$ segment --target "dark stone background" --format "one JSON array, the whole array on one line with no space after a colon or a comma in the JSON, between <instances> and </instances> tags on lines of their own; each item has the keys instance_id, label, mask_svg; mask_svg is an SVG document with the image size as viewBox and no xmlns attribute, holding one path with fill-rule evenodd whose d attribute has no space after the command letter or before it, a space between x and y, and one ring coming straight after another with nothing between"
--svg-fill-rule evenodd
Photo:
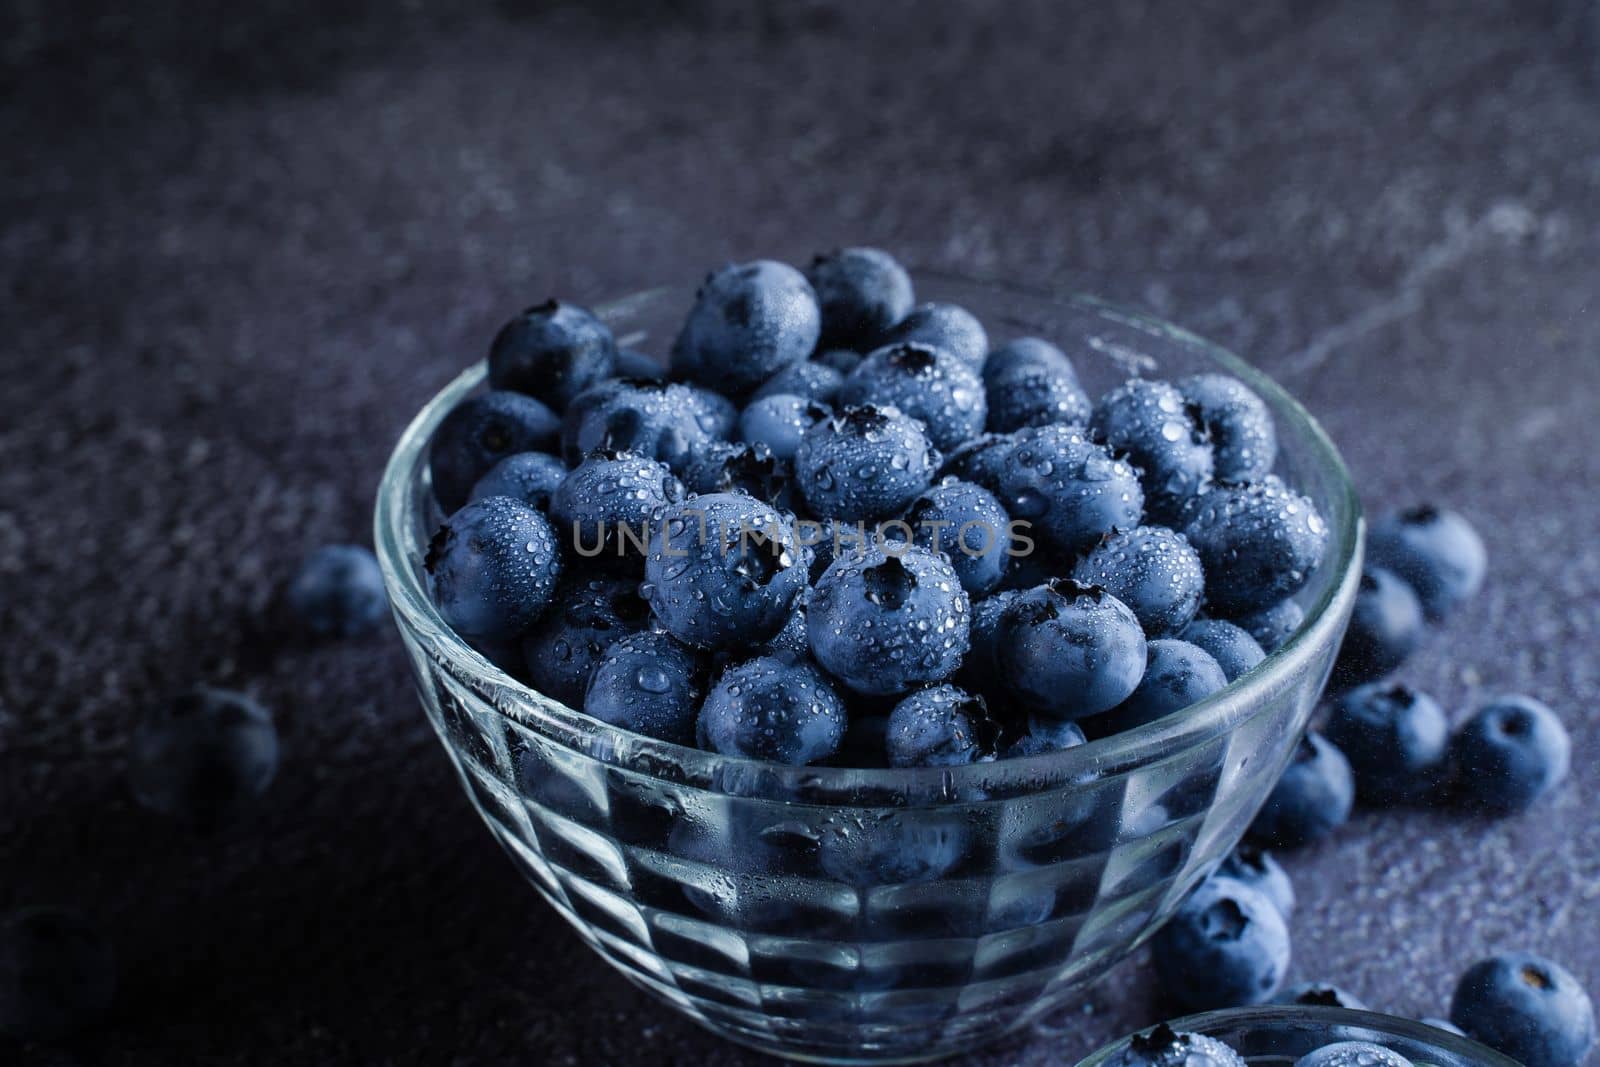
<instances>
[{"instance_id":1,"label":"dark stone background","mask_svg":"<svg viewBox=\"0 0 1600 1067\"><path fill-rule=\"evenodd\" d=\"M1583 12L1553 3L1477 2L781 3L763 14L736 2L289 3L9 4L0 18L0 284L4 396L0 439L0 907L50 901L84 908L111 931L125 963L125 995L104 1034L67 1050L26 1050L35 1063L748 1063L756 1057L704 1034L610 974L524 885L475 819L417 708L394 636L343 646L279 645L265 614L276 587L306 550L332 539L367 540L372 489L391 442L419 404L485 346L502 317L550 294L591 301L757 254L796 259L837 243L878 243L919 264L1093 291L1152 309L1235 347L1296 389L1343 447L1371 507L1442 499L1476 519L1493 553L1491 583L1405 673L1459 712L1486 691L1521 688L1552 701L1576 733L1575 781L1538 813L1494 825L1432 814L1363 815L1329 844L1289 859L1301 896L1294 977L1334 979L1395 1013L1440 1012L1463 965L1496 946L1547 950L1600 992L1600 774L1597 399L1600 123ZM178 833L135 808L120 777L121 742L144 707L197 680L247 687L277 709L287 756L268 811L248 829L208 842ZM1130 962L1045 1032L973 1062L1069 1064L1096 1042L1156 1017L1146 973Z\"/></svg>"}]
</instances>

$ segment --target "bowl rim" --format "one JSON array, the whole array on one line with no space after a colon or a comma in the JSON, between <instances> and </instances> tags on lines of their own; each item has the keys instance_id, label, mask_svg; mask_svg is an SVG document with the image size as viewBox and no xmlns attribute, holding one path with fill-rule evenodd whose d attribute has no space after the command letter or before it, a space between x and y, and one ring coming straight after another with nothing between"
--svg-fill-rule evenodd
<instances>
[{"instance_id":1,"label":"bowl rim","mask_svg":"<svg viewBox=\"0 0 1600 1067\"><path fill-rule=\"evenodd\" d=\"M1523 1067L1519 1062L1471 1038L1452 1033L1413 1018L1365 1010L1319 1005L1261 1005L1217 1010L1185 1016L1164 1022L1175 1031L1209 1034L1222 1027L1241 1028L1279 1024L1306 1024L1330 1027L1355 1027L1401 1038L1467 1058L1480 1067ZM1161 1022L1134 1031L1106 1044L1080 1061L1076 1067L1095 1067L1106 1062L1137 1035L1146 1033Z\"/></svg>"},{"instance_id":2,"label":"bowl rim","mask_svg":"<svg viewBox=\"0 0 1600 1067\"><path fill-rule=\"evenodd\" d=\"M426 473L426 451L438 422L487 376L485 361L476 360L431 397L404 429L381 475L374 510L374 541L392 608L402 629L430 636L451 675L467 681L505 717L613 766L648 766L646 773L704 783L732 792L789 790L805 794L848 796L864 787L923 797L1000 796L1008 782L1030 791L1065 782L1105 778L1168 758L1234 724L1290 683L1336 636L1356 595L1365 528L1358 496L1338 450L1316 419L1283 387L1237 355L1174 324L1083 293L1054 291L937 271L917 271L916 277L934 288L1026 300L1099 317L1149 334L1163 342L1194 348L1264 397L1280 422L1286 419L1309 445L1311 459L1328 474L1341 503L1339 522L1329 518L1329 547L1322 564L1335 574L1294 633L1261 663L1210 697L1154 722L1062 751L948 768L860 768L844 766L787 766L717 753L647 737L600 721L545 696L501 669L454 633L438 612L409 557L420 559L421 546L408 540L414 477ZM658 286L594 305L593 311L609 324L667 296L691 294L686 287Z\"/></svg>"}]
</instances>

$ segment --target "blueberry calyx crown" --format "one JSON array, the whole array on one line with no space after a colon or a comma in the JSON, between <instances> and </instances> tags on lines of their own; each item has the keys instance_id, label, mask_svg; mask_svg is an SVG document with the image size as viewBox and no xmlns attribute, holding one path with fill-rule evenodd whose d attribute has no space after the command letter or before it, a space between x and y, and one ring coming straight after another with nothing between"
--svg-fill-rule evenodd
<instances>
[{"instance_id":1,"label":"blueberry calyx crown","mask_svg":"<svg viewBox=\"0 0 1600 1067\"><path fill-rule=\"evenodd\" d=\"M529 317L534 316L551 315L558 311L561 305L559 301L552 297L539 304L530 307L525 310L524 315Z\"/></svg>"},{"instance_id":2,"label":"blueberry calyx crown","mask_svg":"<svg viewBox=\"0 0 1600 1067\"><path fill-rule=\"evenodd\" d=\"M1178 1042L1178 1035L1167 1023L1163 1022L1147 1032L1134 1035L1129 1043L1130 1049L1141 1056L1150 1056L1172 1047Z\"/></svg>"},{"instance_id":3,"label":"blueberry calyx crown","mask_svg":"<svg viewBox=\"0 0 1600 1067\"><path fill-rule=\"evenodd\" d=\"M908 569L898 555L890 555L883 562L863 568L862 576L866 600L887 610L894 611L902 608L917 585L916 575Z\"/></svg>"},{"instance_id":4,"label":"blueberry calyx crown","mask_svg":"<svg viewBox=\"0 0 1600 1067\"><path fill-rule=\"evenodd\" d=\"M1296 998L1297 1003L1310 1006L1344 1007L1338 992L1328 987L1314 987L1299 994Z\"/></svg>"},{"instance_id":5,"label":"blueberry calyx crown","mask_svg":"<svg viewBox=\"0 0 1600 1067\"><path fill-rule=\"evenodd\" d=\"M1106 589L1100 585L1082 582L1070 577L1057 577L1051 579L1047 584L1050 591L1064 600L1073 601L1082 597L1089 597L1097 604L1102 602L1107 594Z\"/></svg>"},{"instance_id":6,"label":"blueberry calyx crown","mask_svg":"<svg viewBox=\"0 0 1600 1067\"><path fill-rule=\"evenodd\" d=\"M1523 983L1536 990L1542 991L1550 989L1554 984L1548 975L1532 964L1526 964L1519 969L1518 976Z\"/></svg>"},{"instance_id":7,"label":"blueberry calyx crown","mask_svg":"<svg viewBox=\"0 0 1600 1067\"><path fill-rule=\"evenodd\" d=\"M1407 525L1428 525L1437 521L1440 516L1439 509L1433 504L1423 504L1406 509L1400 513L1400 519Z\"/></svg>"},{"instance_id":8,"label":"blueberry calyx crown","mask_svg":"<svg viewBox=\"0 0 1600 1067\"><path fill-rule=\"evenodd\" d=\"M848 407L841 413L835 416L832 421L832 427L837 433L847 430L865 432L880 428L888 423L889 417L885 410L873 404L864 404Z\"/></svg>"},{"instance_id":9,"label":"blueberry calyx crown","mask_svg":"<svg viewBox=\"0 0 1600 1067\"><path fill-rule=\"evenodd\" d=\"M1217 942L1238 940L1251 921L1235 899L1223 898L1215 902L1206 909L1203 919L1204 932L1208 939Z\"/></svg>"},{"instance_id":10,"label":"blueberry calyx crown","mask_svg":"<svg viewBox=\"0 0 1600 1067\"><path fill-rule=\"evenodd\" d=\"M931 373L937 366L937 353L929 346L915 342L905 342L895 346L886 357L888 363L893 367L917 375Z\"/></svg>"}]
</instances>

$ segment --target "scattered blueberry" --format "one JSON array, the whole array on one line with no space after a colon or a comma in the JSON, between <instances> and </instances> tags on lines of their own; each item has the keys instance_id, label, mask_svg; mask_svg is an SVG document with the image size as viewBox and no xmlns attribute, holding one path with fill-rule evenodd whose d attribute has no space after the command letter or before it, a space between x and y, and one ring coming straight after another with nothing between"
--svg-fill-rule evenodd
<instances>
[{"instance_id":1,"label":"scattered blueberry","mask_svg":"<svg viewBox=\"0 0 1600 1067\"><path fill-rule=\"evenodd\" d=\"M1213 453L1197 410L1171 382L1132 378L1098 400L1089 425L1096 439L1105 442L1114 454L1126 457L1139 471L1149 512L1159 520L1172 520L1187 503L1202 492L1213 478Z\"/></svg>"},{"instance_id":2,"label":"scattered blueberry","mask_svg":"<svg viewBox=\"0 0 1600 1067\"><path fill-rule=\"evenodd\" d=\"M494 642L516 641L539 618L551 601L562 570L562 558L556 535L543 514L510 497L494 497L464 506L444 522L431 541L424 561L438 610L448 624L467 639Z\"/></svg>"},{"instance_id":3,"label":"scattered blueberry","mask_svg":"<svg viewBox=\"0 0 1600 1067\"><path fill-rule=\"evenodd\" d=\"M1273 847L1294 848L1322 838L1347 821L1354 803L1354 781L1349 762L1339 750L1319 734L1312 732L1302 739L1289 766L1276 785L1250 828L1251 837Z\"/></svg>"},{"instance_id":4,"label":"scattered blueberry","mask_svg":"<svg viewBox=\"0 0 1600 1067\"><path fill-rule=\"evenodd\" d=\"M945 684L916 691L896 705L889 716L885 741L890 767L944 767L965 765L993 755L995 732L983 701L952 685Z\"/></svg>"},{"instance_id":5,"label":"scattered blueberry","mask_svg":"<svg viewBox=\"0 0 1600 1067\"><path fill-rule=\"evenodd\" d=\"M499 461L513 454L546 449L556 442L561 422L551 410L534 398L510 391L494 391L469 397L443 418L430 445L430 469L434 492L442 509L449 514L466 503L473 485Z\"/></svg>"},{"instance_id":6,"label":"scattered blueberry","mask_svg":"<svg viewBox=\"0 0 1600 1067\"><path fill-rule=\"evenodd\" d=\"M1295 601L1287 598L1256 612L1235 616L1235 623L1248 632L1257 645L1267 654L1277 651L1304 622L1304 609Z\"/></svg>"},{"instance_id":7,"label":"scattered blueberry","mask_svg":"<svg viewBox=\"0 0 1600 1067\"><path fill-rule=\"evenodd\" d=\"M523 641L523 649L528 677L540 692L570 707L582 707L589 681L602 658L616 640L644 629L649 620L649 606L638 594L637 583L630 578L586 576L562 583L552 608Z\"/></svg>"},{"instance_id":8,"label":"scattered blueberry","mask_svg":"<svg viewBox=\"0 0 1600 1067\"><path fill-rule=\"evenodd\" d=\"M532 396L557 409L564 408L575 396L597 382L613 375L618 357L611 330L585 308L552 300L528 309L504 325L495 338L487 361L491 388L511 390Z\"/></svg>"},{"instance_id":9,"label":"scattered blueberry","mask_svg":"<svg viewBox=\"0 0 1600 1067\"><path fill-rule=\"evenodd\" d=\"M999 660L1013 690L1036 714L1053 719L1076 719L1106 711L1128 698L1138 686L1146 667L1146 640L1135 616L1120 600L1101 589L1063 578L1022 593L1007 606L1000 620Z\"/></svg>"},{"instance_id":10,"label":"scattered blueberry","mask_svg":"<svg viewBox=\"0 0 1600 1067\"><path fill-rule=\"evenodd\" d=\"M860 693L885 695L902 692L918 684L943 680L957 668L969 644L970 601L947 561L913 545L890 556L879 548L838 558L817 582L807 607L808 627L813 653L820 664L848 687Z\"/></svg>"},{"instance_id":11,"label":"scattered blueberry","mask_svg":"<svg viewBox=\"0 0 1600 1067\"><path fill-rule=\"evenodd\" d=\"M1296 903L1295 891L1287 873L1271 853L1246 843L1237 847L1218 867L1216 876L1232 878L1251 886L1267 896L1287 920L1293 913Z\"/></svg>"},{"instance_id":12,"label":"scattered blueberry","mask_svg":"<svg viewBox=\"0 0 1600 1067\"><path fill-rule=\"evenodd\" d=\"M1437 622L1479 590L1487 570L1486 548L1473 526L1461 515L1453 511L1426 505L1382 516L1372 524L1367 541L1367 559L1370 564L1387 568L1413 587L1428 618Z\"/></svg>"},{"instance_id":13,"label":"scattered blueberry","mask_svg":"<svg viewBox=\"0 0 1600 1067\"><path fill-rule=\"evenodd\" d=\"M727 670L705 699L698 723L703 746L721 753L797 766L823 761L839 749L847 719L845 706L824 675L808 662L763 656Z\"/></svg>"},{"instance_id":14,"label":"scattered blueberry","mask_svg":"<svg viewBox=\"0 0 1600 1067\"><path fill-rule=\"evenodd\" d=\"M1058 423L1087 427L1092 408L1070 361L1060 349L1040 339L1024 337L1013 341L989 354L983 366L983 380L988 406L987 429L1003 433L1023 428Z\"/></svg>"},{"instance_id":15,"label":"scattered blueberry","mask_svg":"<svg viewBox=\"0 0 1600 1067\"><path fill-rule=\"evenodd\" d=\"M1198 609L1205 584L1199 557L1181 534L1159 526L1139 526L1127 531L1112 531L1077 564L1072 575L1080 582L1102 586L1128 605L1149 637L1176 634L1190 623Z\"/></svg>"},{"instance_id":16,"label":"scattered blueberry","mask_svg":"<svg viewBox=\"0 0 1600 1067\"><path fill-rule=\"evenodd\" d=\"M547 510L553 494L567 474L567 466L555 456L541 452L525 452L506 457L498 462L473 485L467 502L475 502L493 496L510 496L540 511Z\"/></svg>"},{"instance_id":17,"label":"scattered blueberry","mask_svg":"<svg viewBox=\"0 0 1600 1067\"><path fill-rule=\"evenodd\" d=\"M779 393L768 395L752 401L740 415L739 435L745 442L765 444L778 459L786 462L793 459L805 434L817 423L829 417L831 413L828 407L820 402L796 395Z\"/></svg>"},{"instance_id":18,"label":"scattered blueberry","mask_svg":"<svg viewBox=\"0 0 1600 1067\"><path fill-rule=\"evenodd\" d=\"M1137 687L1109 716L1113 729L1120 732L1151 723L1197 703L1226 686L1227 680L1220 666L1206 652L1184 641L1175 639L1155 639L1147 643L1147 666Z\"/></svg>"},{"instance_id":19,"label":"scattered blueberry","mask_svg":"<svg viewBox=\"0 0 1600 1067\"><path fill-rule=\"evenodd\" d=\"M1555 962L1533 954L1520 952L1496 956L1478 962L1465 972L1453 996L1450 1019L1473 1038L1530 1067L1577 1067L1585 1058L1596 1040L1596 1023L1591 999L1573 975Z\"/></svg>"},{"instance_id":20,"label":"scattered blueberry","mask_svg":"<svg viewBox=\"0 0 1600 1067\"><path fill-rule=\"evenodd\" d=\"M1523 810L1555 789L1568 776L1571 760L1571 741L1560 719L1545 704L1525 696L1510 695L1497 698L1480 708L1458 731L1450 743L1449 756L1455 785L1463 802L1490 814L1508 814Z\"/></svg>"},{"instance_id":21,"label":"scattered blueberry","mask_svg":"<svg viewBox=\"0 0 1600 1067\"><path fill-rule=\"evenodd\" d=\"M1231 1048L1222 1041L1202 1034L1176 1032L1166 1024L1161 1024L1151 1030L1132 1037L1125 1048L1111 1062L1110 1067L1245 1067L1245 1061Z\"/></svg>"},{"instance_id":22,"label":"scattered blueberry","mask_svg":"<svg viewBox=\"0 0 1600 1067\"><path fill-rule=\"evenodd\" d=\"M1357 685L1378 680L1396 670L1420 644L1424 630L1424 616L1420 602L1408 584L1383 567L1369 566L1363 571L1351 619L1336 661L1332 679L1341 686Z\"/></svg>"},{"instance_id":23,"label":"scattered blueberry","mask_svg":"<svg viewBox=\"0 0 1600 1067\"><path fill-rule=\"evenodd\" d=\"M925 303L914 308L883 337L881 344L918 342L940 348L959 358L975 369L981 369L988 352L988 340L986 332L976 317L959 306L941 303Z\"/></svg>"},{"instance_id":24,"label":"scattered blueberry","mask_svg":"<svg viewBox=\"0 0 1600 1067\"><path fill-rule=\"evenodd\" d=\"M816 256L806 274L815 292L821 315L821 343L827 347L870 348L879 336L906 317L914 305L913 283L904 268L888 253L875 248L852 247Z\"/></svg>"},{"instance_id":25,"label":"scattered blueberry","mask_svg":"<svg viewBox=\"0 0 1600 1067\"><path fill-rule=\"evenodd\" d=\"M133 794L144 807L208 832L235 821L253 807L275 777L279 762L278 735L270 712L246 694L202 687L182 695L151 714L134 733L128 749L128 777Z\"/></svg>"},{"instance_id":26,"label":"scattered blueberry","mask_svg":"<svg viewBox=\"0 0 1600 1067\"><path fill-rule=\"evenodd\" d=\"M1009 563L1010 529L1009 516L990 492L974 484L947 479L927 490L913 502L904 519L912 530L914 543L947 556L964 588L974 597L982 596L999 585Z\"/></svg>"},{"instance_id":27,"label":"scattered blueberry","mask_svg":"<svg viewBox=\"0 0 1600 1067\"><path fill-rule=\"evenodd\" d=\"M113 951L100 932L78 914L56 909L34 908L13 912L0 927L0 1036L26 1041L60 1039L93 1027L106 1017L117 991L117 969Z\"/></svg>"},{"instance_id":28,"label":"scattered blueberry","mask_svg":"<svg viewBox=\"0 0 1600 1067\"><path fill-rule=\"evenodd\" d=\"M663 380L667 369L662 362L647 354L635 350L618 349L614 370L615 377L627 379L650 380Z\"/></svg>"},{"instance_id":29,"label":"scattered blueberry","mask_svg":"<svg viewBox=\"0 0 1600 1067\"><path fill-rule=\"evenodd\" d=\"M1162 986L1172 1001L1186 1010L1211 1010L1263 1003L1271 999L1281 985L1290 963L1291 947L1288 929L1278 910L1265 895L1247 885L1224 878L1210 878L1185 900L1171 921L1153 938L1154 961Z\"/></svg>"},{"instance_id":30,"label":"scattered blueberry","mask_svg":"<svg viewBox=\"0 0 1600 1067\"><path fill-rule=\"evenodd\" d=\"M837 396L840 405L857 406L868 403L891 406L923 423L931 443L942 451L955 447L982 433L988 409L978 372L954 354L925 343L904 342L887 346L870 353L845 380Z\"/></svg>"},{"instance_id":31,"label":"scattered blueberry","mask_svg":"<svg viewBox=\"0 0 1600 1067\"><path fill-rule=\"evenodd\" d=\"M1294 1067L1413 1067L1411 1061L1404 1056L1381 1045L1359 1041L1344 1041L1324 1046L1311 1052L1295 1061Z\"/></svg>"},{"instance_id":32,"label":"scattered blueberry","mask_svg":"<svg viewBox=\"0 0 1600 1067\"><path fill-rule=\"evenodd\" d=\"M805 501L817 517L852 521L880 519L901 513L930 483L941 458L925 434L922 424L891 407L863 406L849 408L816 424L805 435L795 457L795 477Z\"/></svg>"},{"instance_id":33,"label":"scattered blueberry","mask_svg":"<svg viewBox=\"0 0 1600 1067\"><path fill-rule=\"evenodd\" d=\"M1277 446L1275 427L1270 411L1258 395L1241 381L1228 375L1205 373L1180 379L1174 384L1185 400L1197 410L1198 420L1209 438L1214 454L1214 474L1217 479L1232 482L1256 481L1270 473L1276 460Z\"/></svg>"},{"instance_id":34,"label":"scattered blueberry","mask_svg":"<svg viewBox=\"0 0 1600 1067\"><path fill-rule=\"evenodd\" d=\"M809 356L817 344L821 322L816 295L802 274L786 264L764 260L725 268L708 276L674 345L671 364L674 375L688 378L736 397L747 393L780 370Z\"/></svg>"},{"instance_id":35,"label":"scattered blueberry","mask_svg":"<svg viewBox=\"0 0 1600 1067\"><path fill-rule=\"evenodd\" d=\"M753 400L776 394L785 394L798 396L832 406L844 381L844 374L834 367L816 360L808 360L788 366L763 383L752 396Z\"/></svg>"},{"instance_id":36,"label":"scattered blueberry","mask_svg":"<svg viewBox=\"0 0 1600 1067\"><path fill-rule=\"evenodd\" d=\"M1450 726L1445 713L1431 696L1402 685L1372 683L1348 692L1335 704L1323 728L1324 736L1345 755L1350 764L1359 798L1366 804L1381 806L1421 801L1436 793L1443 781Z\"/></svg>"},{"instance_id":37,"label":"scattered blueberry","mask_svg":"<svg viewBox=\"0 0 1600 1067\"><path fill-rule=\"evenodd\" d=\"M1208 652L1217 662L1230 683L1265 660L1265 652L1249 633L1237 625L1221 620L1197 618L1179 634L1180 638Z\"/></svg>"},{"instance_id":38,"label":"scattered blueberry","mask_svg":"<svg viewBox=\"0 0 1600 1067\"><path fill-rule=\"evenodd\" d=\"M682 500L683 490L679 480L660 462L634 453L597 451L588 455L561 483L551 500L550 515L557 539L574 558L592 558L598 561L641 558L657 532L651 521L657 510Z\"/></svg>"},{"instance_id":39,"label":"scattered blueberry","mask_svg":"<svg viewBox=\"0 0 1600 1067\"><path fill-rule=\"evenodd\" d=\"M1275 999L1278 1004L1332 1007L1350 1010L1369 1011L1368 1006L1359 998L1335 985L1317 982L1302 982L1285 990Z\"/></svg>"},{"instance_id":40,"label":"scattered blueberry","mask_svg":"<svg viewBox=\"0 0 1600 1067\"><path fill-rule=\"evenodd\" d=\"M775 457L765 444L717 441L709 444L686 469L682 477L685 489L692 494L740 492L785 510L792 504L792 478L789 465Z\"/></svg>"},{"instance_id":41,"label":"scattered blueberry","mask_svg":"<svg viewBox=\"0 0 1600 1067\"><path fill-rule=\"evenodd\" d=\"M300 623L314 634L343 637L357 636L375 630L388 615L388 601L380 568L371 551L358 545L330 545L319 549L304 561L286 589L286 602Z\"/></svg>"},{"instance_id":42,"label":"scattered blueberry","mask_svg":"<svg viewBox=\"0 0 1600 1067\"><path fill-rule=\"evenodd\" d=\"M592 451L628 452L659 461L680 474L709 443L724 435L712 431L720 429L720 420L707 413L702 398L684 384L647 381L605 382L583 394L562 422L562 452L573 464Z\"/></svg>"},{"instance_id":43,"label":"scattered blueberry","mask_svg":"<svg viewBox=\"0 0 1600 1067\"><path fill-rule=\"evenodd\" d=\"M1012 518L1028 522L1043 542L1065 553L1085 552L1112 530L1137 527L1143 511L1144 498L1136 471L1072 427L1053 425L1020 431L1004 456L997 496Z\"/></svg>"},{"instance_id":44,"label":"scattered blueberry","mask_svg":"<svg viewBox=\"0 0 1600 1067\"><path fill-rule=\"evenodd\" d=\"M1290 490L1274 475L1247 485L1220 485L1200 497L1183 532L1200 557L1206 577L1208 611L1235 619L1274 605L1301 589L1321 561L1328 541L1328 528L1312 501Z\"/></svg>"},{"instance_id":45,"label":"scattered blueberry","mask_svg":"<svg viewBox=\"0 0 1600 1067\"><path fill-rule=\"evenodd\" d=\"M683 745L695 744L696 720L701 704L701 667L692 651L677 643L670 635L655 631L642 631L624 636L612 643L594 671L583 702L583 712L599 720L644 735Z\"/></svg>"}]
</instances>

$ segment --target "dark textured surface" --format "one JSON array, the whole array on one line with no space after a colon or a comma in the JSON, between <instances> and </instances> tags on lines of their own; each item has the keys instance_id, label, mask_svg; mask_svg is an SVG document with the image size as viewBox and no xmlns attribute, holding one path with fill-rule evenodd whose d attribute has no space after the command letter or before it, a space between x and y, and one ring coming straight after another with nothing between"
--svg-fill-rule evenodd
<instances>
[{"instance_id":1,"label":"dark textured surface","mask_svg":"<svg viewBox=\"0 0 1600 1067\"><path fill-rule=\"evenodd\" d=\"M505 2L498 6L284 5L168 4L165 14L23 2L0 13L0 193L4 408L0 433L0 907L40 901L80 906L113 932L126 969L117 1018L82 1049L28 1051L38 1063L746 1063L756 1058L703 1034L606 971L518 877L477 822L415 704L396 638L322 647L276 640L268 618L275 589L303 553L329 539L366 539L372 489L389 446L416 406L485 346L503 317L551 294L589 301L755 254L799 259L837 242L877 242L920 264L1096 291L1158 311L1235 347L1296 389L1344 448L1370 507L1438 497L1477 520L1492 552L1490 584L1405 672L1460 714L1481 693L1515 687L1547 698L1575 731L1575 781L1535 815L1495 824L1424 814L1363 816L1330 843L1287 860L1301 896L1293 977L1334 980L1381 1009L1440 1014L1458 971L1487 949L1547 950L1600 992L1600 710L1600 506L1595 502L1600 322L1585 312L1600 278L1600 111L1587 77L1581 17L1562 4L1492 3L786 4L760 16L735 3ZM121 779L121 743L141 708L198 679L250 688L278 711L286 764L260 820L217 841L187 838L135 808ZM978 1062L1071 1063L1093 1043L1155 1017L1146 968L1136 960L1083 997L1084 1009Z\"/></svg>"}]
</instances>

